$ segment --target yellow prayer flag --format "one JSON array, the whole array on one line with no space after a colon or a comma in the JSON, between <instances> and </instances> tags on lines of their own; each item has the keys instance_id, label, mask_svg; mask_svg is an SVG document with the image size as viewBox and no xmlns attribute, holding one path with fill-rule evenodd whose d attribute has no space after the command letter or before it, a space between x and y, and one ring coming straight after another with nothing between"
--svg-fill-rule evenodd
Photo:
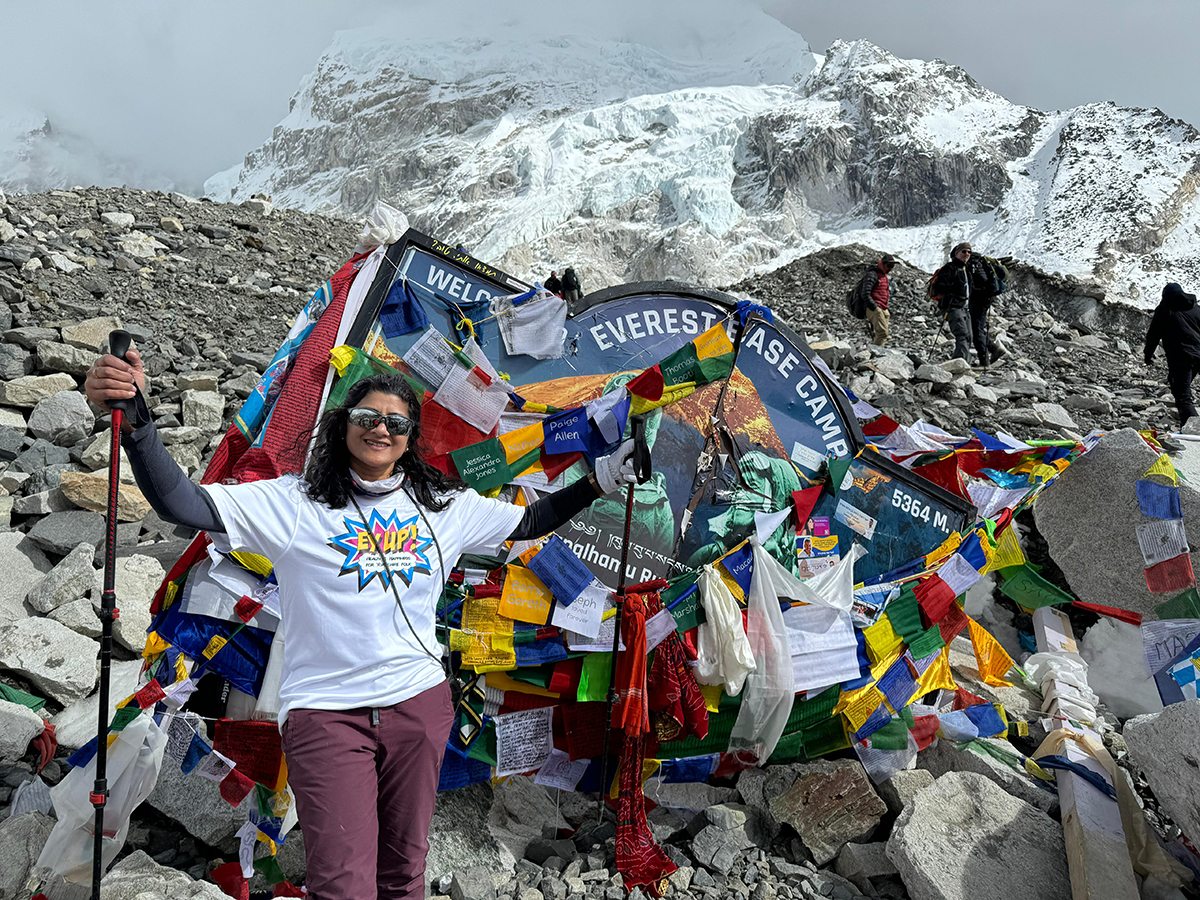
<instances>
[{"instance_id":1,"label":"yellow prayer flag","mask_svg":"<svg viewBox=\"0 0 1200 900\"><path fill-rule=\"evenodd\" d=\"M142 653L142 658L147 659L153 658L166 650L170 645L155 631L150 631L147 636L146 643Z\"/></svg>"},{"instance_id":2,"label":"yellow prayer flag","mask_svg":"<svg viewBox=\"0 0 1200 900\"><path fill-rule=\"evenodd\" d=\"M561 694L524 682L519 682L503 671L497 671L487 673L485 680L486 687L504 691L511 691L536 696L558 699Z\"/></svg>"},{"instance_id":3,"label":"yellow prayer flag","mask_svg":"<svg viewBox=\"0 0 1200 900\"><path fill-rule=\"evenodd\" d=\"M188 676L188 666L190 661L186 655L181 653L176 657L175 670L176 677L173 681L178 682L185 680Z\"/></svg>"},{"instance_id":4,"label":"yellow prayer flag","mask_svg":"<svg viewBox=\"0 0 1200 900\"><path fill-rule=\"evenodd\" d=\"M544 431L542 422L535 422L521 428L499 435L498 439L504 448L506 456L506 462L511 465L534 449L541 446L544 441Z\"/></svg>"},{"instance_id":5,"label":"yellow prayer flag","mask_svg":"<svg viewBox=\"0 0 1200 900\"><path fill-rule=\"evenodd\" d=\"M228 641L223 637L218 635L213 637L203 651L203 656L211 660Z\"/></svg>"},{"instance_id":6,"label":"yellow prayer flag","mask_svg":"<svg viewBox=\"0 0 1200 900\"><path fill-rule=\"evenodd\" d=\"M513 633L493 633L489 638L491 648L498 653L511 654L515 654L514 637Z\"/></svg>"},{"instance_id":7,"label":"yellow prayer flag","mask_svg":"<svg viewBox=\"0 0 1200 900\"><path fill-rule=\"evenodd\" d=\"M858 731L885 699L883 694L876 685L872 684L863 688L842 695L842 701L847 701L842 711L850 722L853 730Z\"/></svg>"},{"instance_id":8,"label":"yellow prayer flag","mask_svg":"<svg viewBox=\"0 0 1200 900\"><path fill-rule=\"evenodd\" d=\"M631 403L630 414L637 415L671 404L688 396L694 392L696 387L695 382L685 382L680 384L664 388L661 398L657 400L649 400L634 393L630 393Z\"/></svg>"},{"instance_id":9,"label":"yellow prayer flag","mask_svg":"<svg viewBox=\"0 0 1200 900\"><path fill-rule=\"evenodd\" d=\"M719 684L713 685L708 685L700 684L699 686L704 699L707 710L712 713L717 713L719 710L719 705L723 692L723 685Z\"/></svg>"},{"instance_id":10,"label":"yellow prayer flag","mask_svg":"<svg viewBox=\"0 0 1200 900\"><path fill-rule=\"evenodd\" d=\"M1026 562L1026 558L1020 545L1014 527L1010 525L1002 531L998 538L993 552L983 573L994 571L1012 566L1020 566Z\"/></svg>"},{"instance_id":11,"label":"yellow prayer flag","mask_svg":"<svg viewBox=\"0 0 1200 900\"><path fill-rule=\"evenodd\" d=\"M1158 458L1146 471L1144 477L1159 476L1166 479L1173 485L1178 485L1178 477L1174 466L1170 458L1167 454L1163 453Z\"/></svg>"},{"instance_id":12,"label":"yellow prayer flag","mask_svg":"<svg viewBox=\"0 0 1200 900\"><path fill-rule=\"evenodd\" d=\"M968 617L969 629L980 675L986 684L994 686L1011 686L1011 683L1003 678L1013 666L1014 662L1005 650L993 636L973 619Z\"/></svg>"},{"instance_id":13,"label":"yellow prayer flag","mask_svg":"<svg viewBox=\"0 0 1200 900\"><path fill-rule=\"evenodd\" d=\"M267 845L270 855L274 856L277 852L277 846L271 838L260 830L257 833L257 840Z\"/></svg>"},{"instance_id":14,"label":"yellow prayer flag","mask_svg":"<svg viewBox=\"0 0 1200 900\"><path fill-rule=\"evenodd\" d=\"M926 556L925 561L926 568L932 568L952 555L962 542L963 538L959 532L954 532L937 548Z\"/></svg>"},{"instance_id":15,"label":"yellow prayer flag","mask_svg":"<svg viewBox=\"0 0 1200 900\"><path fill-rule=\"evenodd\" d=\"M265 556L241 551L236 551L230 554L234 560L250 571L265 577L269 576L273 570L273 564Z\"/></svg>"},{"instance_id":16,"label":"yellow prayer flag","mask_svg":"<svg viewBox=\"0 0 1200 900\"><path fill-rule=\"evenodd\" d=\"M515 652L498 651L490 639L495 634L511 634L513 630L513 621L498 614L499 597L468 597L463 603L462 634L469 639L469 648L463 653L462 662L464 666L480 671L489 671L497 667L508 669L515 667Z\"/></svg>"},{"instance_id":17,"label":"yellow prayer flag","mask_svg":"<svg viewBox=\"0 0 1200 900\"><path fill-rule=\"evenodd\" d=\"M1030 472L1031 479L1035 481L1045 481L1053 478L1058 475L1060 470L1053 466L1043 463L1039 463L1032 468Z\"/></svg>"},{"instance_id":18,"label":"yellow prayer flag","mask_svg":"<svg viewBox=\"0 0 1200 900\"><path fill-rule=\"evenodd\" d=\"M919 693L924 694L938 689L957 690L958 686L954 680L952 671L949 664L949 647L943 647L937 657L930 665L918 680Z\"/></svg>"},{"instance_id":19,"label":"yellow prayer flag","mask_svg":"<svg viewBox=\"0 0 1200 900\"><path fill-rule=\"evenodd\" d=\"M530 569L518 566L508 566L498 609L499 613L515 620L544 626L549 615L553 595Z\"/></svg>"},{"instance_id":20,"label":"yellow prayer flag","mask_svg":"<svg viewBox=\"0 0 1200 900\"><path fill-rule=\"evenodd\" d=\"M892 657L904 643L903 639L895 630L887 616L881 616L880 621L862 630L867 644L868 654L873 663Z\"/></svg>"},{"instance_id":21,"label":"yellow prayer flag","mask_svg":"<svg viewBox=\"0 0 1200 900\"><path fill-rule=\"evenodd\" d=\"M723 356L733 352L733 346L721 323L713 326L696 338L693 342L696 348L697 358L701 360L710 358Z\"/></svg>"},{"instance_id":22,"label":"yellow prayer flag","mask_svg":"<svg viewBox=\"0 0 1200 900\"><path fill-rule=\"evenodd\" d=\"M449 647L451 651L462 653L468 651L471 646L472 642L471 636L457 629L451 629L449 636Z\"/></svg>"},{"instance_id":23,"label":"yellow prayer flag","mask_svg":"<svg viewBox=\"0 0 1200 900\"><path fill-rule=\"evenodd\" d=\"M343 374L346 367L353 361L355 354L355 349L347 345L341 345L330 350L330 363L335 369L340 377Z\"/></svg>"},{"instance_id":24,"label":"yellow prayer flag","mask_svg":"<svg viewBox=\"0 0 1200 900\"><path fill-rule=\"evenodd\" d=\"M171 582L167 585L162 604L162 609L168 609L173 603L179 592L179 585L175 582Z\"/></svg>"}]
</instances>

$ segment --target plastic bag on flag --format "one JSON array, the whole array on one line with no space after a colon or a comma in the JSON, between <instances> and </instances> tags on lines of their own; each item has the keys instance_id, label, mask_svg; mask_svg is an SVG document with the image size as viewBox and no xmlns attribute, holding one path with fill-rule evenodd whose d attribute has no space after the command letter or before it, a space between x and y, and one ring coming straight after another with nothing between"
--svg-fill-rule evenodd
<instances>
[{"instance_id":1,"label":"plastic bag on flag","mask_svg":"<svg viewBox=\"0 0 1200 900\"><path fill-rule=\"evenodd\" d=\"M489 307L492 314L497 317L497 324L509 355L522 354L538 359L562 358L566 336L565 321L567 313L566 301L540 287L533 292L494 298Z\"/></svg>"},{"instance_id":2,"label":"plastic bag on flag","mask_svg":"<svg viewBox=\"0 0 1200 900\"><path fill-rule=\"evenodd\" d=\"M104 815L105 834L102 847L102 869L107 870L125 843L132 813L155 788L168 737L149 715L139 715L120 732L108 749L107 766L109 796ZM37 874L44 879L58 875L68 882L89 883L92 876L93 862L95 810L90 801L90 794L95 782L97 757L93 756L87 764L74 769L50 791L58 819L36 863Z\"/></svg>"},{"instance_id":3,"label":"plastic bag on flag","mask_svg":"<svg viewBox=\"0 0 1200 900\"><path fill-rule=\"evenodd\" d=\"M408 219L402 212L381 201L377 201L363 225L358 244L353 253L358 254L373 250L378 247L394 244L409 228Z\"/></svg>"}]
</instances>

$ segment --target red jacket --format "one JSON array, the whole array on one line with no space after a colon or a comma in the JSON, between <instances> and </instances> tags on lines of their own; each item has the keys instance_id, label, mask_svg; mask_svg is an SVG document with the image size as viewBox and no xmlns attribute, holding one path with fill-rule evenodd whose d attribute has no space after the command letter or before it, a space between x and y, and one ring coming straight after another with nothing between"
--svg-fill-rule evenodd
<instances>
[{"instance_id":1,"label":"red jacket","mask_svg":"<svg viewBox=\"0 0 1200 900\"><path fill-rule=\"evenodd\" d=\"M890 286L887 274L877 268L876 271L878 277L875 285L871 292L871 297L878 308L886 310L888 307L890 296Z\"/></svg>"}]
</instances>

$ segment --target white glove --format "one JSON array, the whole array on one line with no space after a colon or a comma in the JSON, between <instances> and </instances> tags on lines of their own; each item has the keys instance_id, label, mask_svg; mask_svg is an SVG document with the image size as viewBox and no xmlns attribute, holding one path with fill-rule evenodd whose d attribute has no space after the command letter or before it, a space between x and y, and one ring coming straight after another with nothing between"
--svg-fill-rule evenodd
<instances>
[{"instance_id":1,"label":"white glove","mask_svg":"<svg viewBox=\"0 0 1200 900\"><path fill-rule=\"evenodd\" d=\"M596 459L594 472L598 484L605 495L628 485L637 484L637 477L634 469L633 458L635 442L631 439L624 441L612 454Z\"/></svg>"}]
</instances>

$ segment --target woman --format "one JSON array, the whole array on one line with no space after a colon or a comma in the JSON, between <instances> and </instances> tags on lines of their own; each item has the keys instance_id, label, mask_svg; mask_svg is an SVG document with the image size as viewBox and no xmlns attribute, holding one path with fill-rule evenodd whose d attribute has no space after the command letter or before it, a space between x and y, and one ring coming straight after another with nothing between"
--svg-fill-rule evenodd
<instances>
[{"instance_id":1,"label":"woman","mask_svg":"<svg viewBox=\"0 0 1200 900\"><path fill-rule=\"evenodd\" d=\"M600 496L634 481L631 440L598 461L592 475L523 509L481 496L423 461L420 451L420 407L410 385L398 376L373 376L352 385L343 406L323 414L304 477L289 476L244 484L196 486L185 477L159 440L143 399L145 377L139 352L130 349L126 362L109 355L96 360L84 384L90 400L107 408L107 401L134 398L137 411L126 424L123 443L139 486L163 519L207 531L219 550L259 553L274 563L282 608L281 635L286 647L280 693L283 744L306 848L308 891L317 900L423 897L428 835L443 751L452 723L450 691L436 641L434 614L448 568L464 553L494 554L505 540L528 540L558 528Z\"/></svg>"}]
</instances>

